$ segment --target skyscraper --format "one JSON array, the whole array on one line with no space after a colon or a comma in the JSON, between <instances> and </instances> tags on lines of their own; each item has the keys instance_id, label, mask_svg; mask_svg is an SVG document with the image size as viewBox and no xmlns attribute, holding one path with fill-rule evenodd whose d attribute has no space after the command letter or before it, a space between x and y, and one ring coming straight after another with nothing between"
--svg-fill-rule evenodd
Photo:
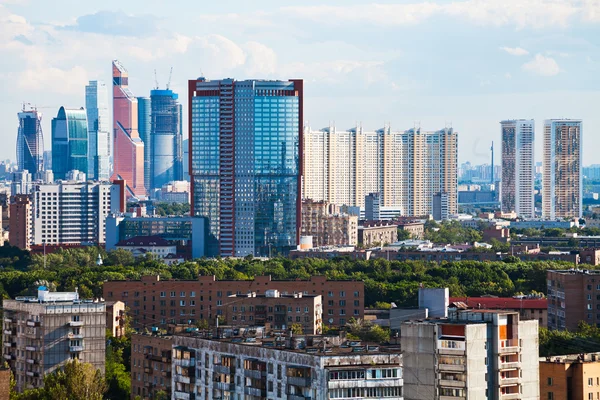
<instances>
[{"instance_id":1,"label":"skyscraper","mask_svg":"<svg viewBox=\"0 0 600 400\"><path fill-rule=\"evenodd\" d=\"M22 111L18 113L19 123L17 142L17 163L19 171L28 170L34 176L39 172L43 170L43 165L44 143L41 125L42 114L35 109L26 110L24 103Z\"/></svg>"},{"instance_id":2,"label":"skyscraper","mask_svg":"<svg viewBox=\"0 0 600 400\"><path fill-rule=\"evenodd\" d=\"M108 93L106 84L102 81L90 81L86 88L86 106L88 125L88 176L90 179L107 180L111 177L111 172L113 139L110 133L108 103Z\"/></svg>"},{"instance_id":3,"label":"skyscraper","mask_svg":"<svg viewBox=\"0 0 600 400\"><path fill-rule=\"evenodd\" d=\"M303 176L303 198L319 201L323 200L334 204L365 207L365 196L371 193L380 193L380 206L401 208L403 215L423 215L432 213L434 194L441 192L448 193L448 211L452 214L457 212L457 148L458 134L451 128L430 132L414 129L398 132L392 131L389 126L375 131L364 131L361 126L345 131L339 131L332 126L315 132L306 126L304 133Z\"/></svg>"},{"instance_id":4,"label":"skyscraper","mask_svg":"<svg viewBox=\"0 0 600 400\"><path fill-rule=\"evenodd\" d=\"M521 120L509 120L501 121L502 157L501 205L503 212L515 212L520 218L535 218L534 195L534 145L535 129L533 120L519 119Z\"/></svg>"},{"instance_id":5,"label":"skyscraper","mask_svg":"<svg viewBox=\"0 0 600 400\"><path fill-rule=\"evenodd\" d=\"M66 109L62 106L58 112L57 117L52 120L52 162L54 175L55 179L65 179L68 172L74 170L78 170L88 175L88 128L86 112L84 108L76 109Z\"/></svg>"},{"instance_id":6,"label":"skyscraper","mask_svg":"<svg viewBox=\"0 0 600 400\"><path fill-rule=\"evenodd\" d=\"M138 102L131 92L128 87L128 73L119 61L114 60L112 64L113 74L113 99L114 169L112 179L125 180L126 184L127 197L145 198L146 192L144 181L144 144L140 138L138 131Z\"/></svg>"},{"instance_id":7,"label":"skyscraper","mask_svg":"<svg viewBox=\"0 0 600 400\"><path fill-rule=\"evenodd\" d=\"M139 135L144 145L144 186L150 191L151 171L151 152L152 148L150 135L151 131L151 99L147 97L137 97L138 103L138 127Z\"/></svg>"},{"instance_id":8,"label":"skyscraper","mask_svg":"<svg viewBox=\"0 0 600 400\"><path fill-rule=\"evenodd\" d=\"M553 119L545 121L544 127L543 156L543 195L542 199L543 217L548 219L567 218L580 218L582 214L582 121L570 119Z\"/></svg>"},{"instance_id":9,"label":"skyscraper","mask_svg":"<svg viewBox=\"0 0 600 400\"><path fill-rule=\"evenodd\" d=\"M159 189L165 184L169 182L183 180L183 169L182 162L183 156L182 149L181 106L178 102L178 95L171 90L160 90L156 89L151 91L151 123L150 144L146 144L146 149L150 148L150 189Z\"/></svg>"},{"instance_id":10,"label":"skyscraper","mask_svg":"<svg viewBox=\"0 0 600 400\"><path fill-rule=\"evenodd\" d=\"M235 81L230 79L213 81L200 78L189 82L189 120L191 148L190 168L192 191L192 211L194 215L207 217L209 221L209 251L226 256L267 255L271 252L284 251L297 244L301 218L301 179L303 80L279 81L265 81L257 80Z\"/></svg>"}]
</instances>

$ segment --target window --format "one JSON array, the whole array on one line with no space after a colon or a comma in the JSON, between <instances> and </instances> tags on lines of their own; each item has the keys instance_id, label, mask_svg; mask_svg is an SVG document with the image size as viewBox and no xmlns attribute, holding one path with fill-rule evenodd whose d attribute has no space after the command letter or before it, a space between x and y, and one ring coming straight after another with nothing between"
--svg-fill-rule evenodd
<instances>
[{"instance_id":1,"label":"window","mask_svg":"<svg viewBox=\"0 0 600 400\"><path fill-rule=\"evenodd\" d=\"M345 297L345 291L340 291L339 295L341 296L339 297Z\"/></svg>"},{"instance_id":2,"label":"window","mask_svg":"<svg viewBox=\"0 0 600 400\"><path fill-rule=\"evenodd\" d=\"M329 291L328 293L328 297L333 297L334 295L332 291Z\"/></svg>"},{"instance_id":3,"label":"window","mask_svg":"<svg viewBox=\"0 0 600 400\"><path fill-rule=\"evenodd\" d=\"M176 296L176 292L175 291L171 291L170 293L170 297L175 297Z\"/></svg>"},{"instance_id":4,"label":"window","mask_svg":"<svg viewBox=\"0 0 600 400\"><path fill-rule=\"evenodd\" d=\"M354 297L360 297L360 293L357 291L354 292Z\"/></svg>"},{"instance_id":5,"label":"window","mask_svg":"<svg viewBox=\"0 0 600 400\"><path fill-rule=\"evenodd\" d=\"M553 379L552 377L548 377L547 380L547 382L548 386L552 386L553 384Z\"/></svg>"},{"instance_id":6,"label":"window","mask_svg":"<svg viewBox=\"0 0 600 400\"><path fill-rule=\"evenodd\" d=\"M185 297L186 295L185 291L181 291L180 293L180 297Z\"/></svg>"},{"instance_id":7,"label":"window","mask_svg":"<svg viewBox=\"0 0 600 400\"><path fill-rule=\"evenodd\" d=\"M593 386L593 378L588 378L588 386Z\"/></svg>"},{"instance_id":8,"label":"window","mask_svg":"<svg viewBox=\"0 0 600 400\"><path fill-rule=\"evenodd\" d=\"M554 397L553 392L548 392L548 400L554 400Z\"/></svg>"},{"instance_id":9,"label":"window","mask_svg":"<svg viewBox=\"0 0 600 400\"><path fill-rule=\"evenodd\" d=\"M190 297L195 297L195 291L191 291L190 293Z\"/></svg>"},{"instance_id":10,"label":"window","mask_svg":"<svg viewBox=\"0 0 600 400\"><path fill-rule=\"evenodd\" d=\"M180 306L185 306L186 302L185 304L185 300L180 300Z\"/></svg>"},{"instance_id":11,"label":"window","mask_svg":"<svg viewBox=\"0 0 600 400\"><path fill-rule=\"evenodd\" d=\"M222 301L221 300L217 300L216 303L217 306L222 306Z\"/></svg>"}]
</instances>

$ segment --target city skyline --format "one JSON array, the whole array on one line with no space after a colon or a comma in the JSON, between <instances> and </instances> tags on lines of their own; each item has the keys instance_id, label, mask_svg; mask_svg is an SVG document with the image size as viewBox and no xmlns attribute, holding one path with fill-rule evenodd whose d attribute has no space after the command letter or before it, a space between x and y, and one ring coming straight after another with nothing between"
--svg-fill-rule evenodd
<instances>
[{"instance_id":1,"label":"city skyline","mask_svg":"<svg viewBox=\"0 0 600 400\"><path fill-rule=\"evenodd\" d=\"M424 129L431 130L449 124L460 129L463 139L458 162L469 160L478 163L486 159L489 140L500 141L496 121L513 118L582 118L591 133L600 123L594 107L600 100L600 86L594 78L600 68L597 43L599 21L594 3L558 1L556 7L539 7L535 1L509 1L505 7L497 7L493 1L412 3L333 1L321 6L316 0L283 7L272 1L261 1L250 6L242 3L205 5L202 14L187 13L183 5L174 4L166 10L156 3L144 4L144 14L139 13L141 2L105 2L99 10L82 3L75 7L32 7L27 1L0 5L0 19L7 22L0 51L8 61L0 72L0 80L7 89L2 98L0 130L10 142L0 157L13 159L16 124L14 114L23 100L38 105L44 114L51 105L53 114L61 104L73 109L85 105L82 89L89 80L111 81L106 60L120 59L136 77L131 88L135 94L147 94L154 85L154 69L163 88L170 66L174 67L172 89L183 95L189 77L250 79L295 77L306 81L305 121L314 127L327 126L333 117L337 126L345 130L361 120L368 129L379 129L387 123L408 128L422 120ZM594 163L593 145L584 148L584 164ZM50 118L41 120L46 133L50 131ZM183 131L187 132L187 112L184 108ZM541 140L537 140L535 153L541 156ZM312 33L310 27L319 27L319 35ZM440 38L440 28L451 33ZM406 59L427 61L405 63ZM596 137L586 143L595 145ZM324 30L322 22L330 22Z\"/></svg>"}]
</instances>

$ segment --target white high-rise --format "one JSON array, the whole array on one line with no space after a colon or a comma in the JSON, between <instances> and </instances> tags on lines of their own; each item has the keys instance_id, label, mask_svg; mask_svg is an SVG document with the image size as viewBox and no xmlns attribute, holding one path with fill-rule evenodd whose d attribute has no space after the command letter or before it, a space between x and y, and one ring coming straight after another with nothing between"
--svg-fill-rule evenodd
<instances>
[{"instance_id":1,"label":"white high-rise","mask_svg":"<svg viewBox=\"0 0 600 400\"><path fill-rule=\"evenodd\" d=\"M108 108L108 93L106 84L102 81L90 81L86 88L86 105L88 125L88 133L89 137L88 144L88 178L99 180L107 180L111 177L112 153L112 136L110 132L110 124Z\"/></svg>"},{"instance_id":2,"label":"white high-rise","mask_svg":"<svg viewBox=\"0 0 600 400\"><path fill-rule=\"evenodd\" d=\"M582 217L582 121L573 119L551 119L545 121L544 127L543 184L543 217L549 219L578 218Z\"/></svg>"},{"instance_id":3,"label":"white high-rise","mask_svg":"<svg viewBox=\"0 0 600 400\"><path fill-rule=\"evenodd\" d=\"M303 140L303 198L318 201L323 200L334 204L365 207L365 196L371 193L380 193L382 206L400 207L403 215L423 215L432 213L433 197L438 192L448 192L449 213L457 213L457 133L450 128L433 132L429 132L413 129L394 133L389 126L375 131L365 131L360 126L344 131L339 131L333 126L317 131L305 128Z\"/></svg>"},{"instance_id":4,"label":"white high-rise","mask_svg":"<svg viewBox=\"0 0 600 400\"><path fill-rule=\"evenodd\" d=\"M515 212L521 218L535 218L534 193L534 172L535 168L534 155L534 145L535 129L534 120L519 119L501 121L502 155L501 205L503 212Z\"/></svg>"}]
</instances>

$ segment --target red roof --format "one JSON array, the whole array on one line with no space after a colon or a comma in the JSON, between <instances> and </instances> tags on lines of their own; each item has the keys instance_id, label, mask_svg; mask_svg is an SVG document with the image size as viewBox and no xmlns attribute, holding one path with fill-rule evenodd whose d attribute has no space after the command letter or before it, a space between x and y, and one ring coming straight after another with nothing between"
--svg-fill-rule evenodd
<instances>
[{"instance_id":1,"label":"red roof","mask_svg":"<svg viewBox=\"0 0 600 400\"><path fill-rule=\"evenodd\" d=\"M470 308L479 309L477 308L486 309L547 309L547 299L529 299L525 298L523 299L508 297L450 297L450 303L459 302L465 302Z\"/></svg>"}]
</instances>

